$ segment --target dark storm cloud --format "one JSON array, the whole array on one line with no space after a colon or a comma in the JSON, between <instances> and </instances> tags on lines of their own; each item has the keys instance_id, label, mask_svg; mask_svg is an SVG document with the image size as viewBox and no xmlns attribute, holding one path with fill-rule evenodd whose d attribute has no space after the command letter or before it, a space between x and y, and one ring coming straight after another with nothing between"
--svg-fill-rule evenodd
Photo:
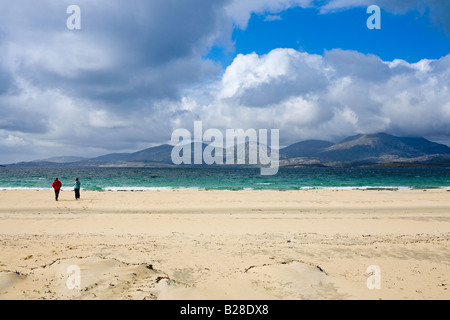
<instances>
[{"instance_id":1,"label":"dark storm cloud","mask_svg":"<svg viewBox=\"0 0 450 320\"><path fill-rule=\"evenodd\" d=\"M11 92L15 90L16 86L14 78L8 71L4 70L0 67L0 96Z\"/></svg>"},{"instance_id":2,"label":"dark storm cloud","mask_svg":"<svg viewBox=\"0 0 450 320\"><path fill-rule=\"evenodd\" d=\"M177 98L179 87L217 73L218 69L211 64L198 58L213 42L225 20L220 9L225 1L189 0L149 1L136 0L132 1L76 1L77 5L81 8L82 29L70 31L66 27L66 20L69 15L65 11L70 2L41 1L31 4L27 1L21 1L0 5L0 20L6 25L2 42L8 61L14 65L14 71L17 76L23 76L34 86L46 89L50 88L63 90L75 96L90 97L110 101L116 97L120 100L126 99L126 92L129 92L129 98L136 96L145 96L150 99Z\"/></svg>"},{"instance_id":3,"label":"dark storm cloud","mask_svg":"<svg viewBox=\"0 0 450 320\"><path fill-rule=\"evenodd\" d=\"M8 106L4 104L0 103L0 130L16 131L20 132L29 133L43 133L47 132L48 128L48 124L46 120L47 117L41 113L24 109L17 107Z\"/></svg>"},{"instance_id":4,"label":"dark storm cloud","mask_svg":"<svg viewBox=\"0 0 450 320\"><path fill-rule=\"evenodd\" d=\"M13 2L0 2L0 118L1 144L9 146L16 143L29 148L31 144L43 144L47 148L75 144L81 147L136 148L140 143L165 140L167 133L164 128L168 115L161 113L162 105L178 100L185 89L216 77L220 74L220 68L212 62L201 58L212 44L231 30L231 22L225 15L223 8L227 1L189 0L149 1L145 0L119 1L96 1L80 0L54 1L50 0L34 1L17 0ZM69 30L65 24L69 15L65 10L74 3L81 8L81 30Z\"/></svg>"}]
</instances>

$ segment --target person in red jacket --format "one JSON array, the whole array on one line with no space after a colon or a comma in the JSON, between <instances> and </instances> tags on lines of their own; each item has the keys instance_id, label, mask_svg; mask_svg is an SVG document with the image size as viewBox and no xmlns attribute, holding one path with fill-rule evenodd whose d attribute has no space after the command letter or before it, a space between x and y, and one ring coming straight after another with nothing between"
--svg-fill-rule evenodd
<instances>
[{"instance_id":1,"label":"person in red jacket","mask_svg":"<svg viewBox=\"0 0 450 320\"><path fill-rule=\"evenodd\" d=\"M52 184L52 186L55 192L55 200L58 201L59 193L61 189L62 185L62 183L57 179L59 178L55 178L55 180Z\"/></svg>"}]
</instances>

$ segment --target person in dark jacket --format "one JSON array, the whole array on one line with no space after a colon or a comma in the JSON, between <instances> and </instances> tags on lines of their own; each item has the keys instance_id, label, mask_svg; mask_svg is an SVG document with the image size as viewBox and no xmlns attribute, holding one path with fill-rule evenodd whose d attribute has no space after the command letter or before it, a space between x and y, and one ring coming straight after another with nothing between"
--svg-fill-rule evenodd
<instances>
[{"instance_id":1,"label":"person in dark jacket","mask_svg":"<svg viewBox=\"0 0 450 320\"><path fill-rule=\"evenodd\" d=\"M80 199L80 191L81 185L78 177L77 179L76 177L74 187L75 194L75 198L76 200Z\"/></svg>"},{"instance_id":2,"label":"person in dark jacket","mask_svg":"<svg viewBox=\"0 0 450 320\"><path fill-rule=\"evenodd\" d=\"M55 196L55 200L58 201L59 194L62 186L62 183L57 179L59 178L55 178L55 180L52 184L53 190L54 188Z\"/></svg>"}]
</instances>

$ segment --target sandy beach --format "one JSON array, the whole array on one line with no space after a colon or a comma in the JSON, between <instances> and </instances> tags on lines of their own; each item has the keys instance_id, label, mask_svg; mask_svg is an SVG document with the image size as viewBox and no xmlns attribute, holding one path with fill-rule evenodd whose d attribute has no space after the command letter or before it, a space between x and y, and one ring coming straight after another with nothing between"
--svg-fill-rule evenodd
<instances>
[{"instance_id":1,"label":"sandy beach","mask_svg":"<svg viewBox=\"0 0 450 320\"><path fill-rule=\"evenodd\" d=\"M63 190L57 203L51 190L0 190L0 299L187 299L191 300L240 299L266 300L321 299L450 299L450 192L445 189L419 190L326 190L291 191L207 191L203 190L117 191L82 191L80 200L75 202L73 192ZM379 279L379 288L374 285Z\"/></svg>"}]
</instances>

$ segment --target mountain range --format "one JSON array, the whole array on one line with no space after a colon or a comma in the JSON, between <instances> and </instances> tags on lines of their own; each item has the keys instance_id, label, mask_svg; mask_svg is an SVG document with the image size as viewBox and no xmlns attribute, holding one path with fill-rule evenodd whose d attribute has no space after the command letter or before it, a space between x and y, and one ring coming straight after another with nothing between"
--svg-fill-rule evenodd
<instances>
[{"instance_id":1,"label":"mountain range","mask_svg":"<svg viewBox=\"0 0 450 320\"><path fill-rule=\"evenodd\" d=\"M362 134L348 137L337 143L319 140L307 140L292 144L279 150L279 166L284 167L311 166L321 166L342 167L355 166L394 167L450 167L450 147L445 145L433 142L421 137L398 137L384 133ZM93 158L58 157L36 161L15 163L5 166L52 167L64 166L85 167L141 167L174 166L171 157L173 146L166 144L131 153L113 153ZM258 150L258 145L246 143L233 150L235 155L239 149L245 148L247 166L249 150ZM194 149L191 145L191 160L194 156ZM202 150L208 145L202 144ZM226 150L222 150L225 159Z\"/></svg>"}]
</instances>

